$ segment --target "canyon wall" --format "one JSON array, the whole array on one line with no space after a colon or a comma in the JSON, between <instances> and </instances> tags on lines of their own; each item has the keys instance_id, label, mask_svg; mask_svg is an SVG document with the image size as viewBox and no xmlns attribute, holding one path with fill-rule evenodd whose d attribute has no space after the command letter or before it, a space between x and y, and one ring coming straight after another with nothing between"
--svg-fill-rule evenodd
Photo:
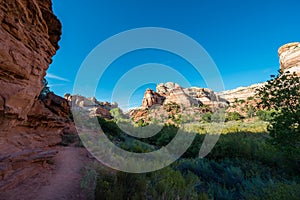
<instances>
[{"instance_id":1,"label":"canyon wall","mask_svg":"<svg viewBox=\"0 0 300 200\"><path fill-rule=\"evenodd\" d=\"M291 73L296 72L300 77L300 42L292 42L294 43L289 43L282 46L278 49L278 53L280 60L280 69L284 71L290 71Z\"/></svg>"},{"instance_id":2,"label":"canyon wall","mask_svg":"<svg viewBox=\"0 0 300 200\"><path fill-rule=\"evenodd\" d=\"M55 155L56 151L51 147L61 142L61 135L69 123L67 118L69 111L68 104L66 100L51 93L46 96L44 100L39 100L38 97L43 87L42 81L51 62L54 55L59 47L58 43L61 33L61 24L52 11L52 4L50 0L1 0L0 5L0 82L1 87L0 94L0 191L10 188L29 177L38 173L42 169L45 164L46 160Z\"/></svg>"}]
</instances>

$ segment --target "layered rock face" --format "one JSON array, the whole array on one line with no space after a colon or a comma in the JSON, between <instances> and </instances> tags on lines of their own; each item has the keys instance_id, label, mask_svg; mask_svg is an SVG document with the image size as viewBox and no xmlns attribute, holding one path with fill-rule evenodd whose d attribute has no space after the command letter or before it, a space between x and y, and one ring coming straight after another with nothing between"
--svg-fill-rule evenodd
<instances>
[{"instance_id":1,"label":"layered rock face","mask_svg":"<svg viewBox=\"0 0 300 200\"><path fill-rule=\"evenodd\" d=\"M233 103L237 101L238 100L245 100L245 101L249 99L250 98L255 96L256 92L257 89L262 87L265 84L263 83L257 83L259 84L254 84L250 86L246 87L240 87L232 90L228 90L221 92L217 93L218 95L223 96L225 97L228 102Z\"/></svg>"},{"instance_id":2,"label":"layered rock face","mask_svg":"<svg viewBox=\"0 0 300 200\"><path fill-rule=\"evenodd\" d=\"M146 108L150 107L154 105L162 105L164 98L163 96L158 93L153 91L154 90L149 89L148 88L144 94L144 96L142 102L142 107Z\"/></svg>"},{"instance_id":3,"label":"layered rock face","mask_svg":"<svg viewBox=\"0 0 300 200\"><path fill-rule=\"evenodd\" d=\"M118 104L116 102L112 103L106 102L102 102L98 101L95 97L87 98L83 96L66 94L64 99L68 100L69 104L72 108L73 111L79 111L83 114L89 117L93 117L98 116L103 118L110 119L112 118L110 111L111 109L118 108Z\"/></svg>"},{"instance_id":4,"label":"layered rock face","mask_svg":"<svg viewBox=\"0 0 300 200\"><path fill-rule=\"evenodd\" d=\"M52 58L58 48L58 42L61 32L61 24L52 13L50 0L41 1L33 0L13 1L5 0L0 3L0 15L1 24L0 35L0 57L1 61L0 70L0 85L6 90L1 90L0 99L0 111L2 111L7 115L15 115L21 119L25 119L35 100L42 88L42 80L45 75Z\"/></svg>"},{"instance_id":5,"label":"layered rock face","mask_svg":"<svg viewBox=\"0 0 300 200\"><path fill-rule=\"evenodd\" d=\"M199 106L201 103L196 99L195 99L187 94L185 90L179 85L175 83L169 82L167 83L162 83L157 85L156 90L158 93L165 97L165 101L163 102L164 104L175 103L184 107Z\"/></svg>"},{"instance_id":6,"label":"layered rock face","mask_svg":"<svg viewBox=\"0 0 300 200\"><path fill-rule=\"evenodd\" d=\"M42 82L53 56L58 48L58 43L61 33L61 24L52 11L52 5L50 0L45 0L41 1L35 0L1 0L0 5L0 83L2 89L0 91L0 191L13 186L38 172L45 160L54 155L56 153L50 147L61 142L61 135L68 122L66 117L68 112L65 100L53 94L49 94L43 101L37 99L38 96L43 86Z\"/></svg>"},{"instance_id":7,"label":"layered rock face","mask_svg":"<svg viewBox=\"0 0 300 200\"><path fill-rule=\"evenodd\" d=\"M280 60L280 66L281 70L286 71L290 71L291 73L296 72L300 77L300 42L296 42L292 43L289 43L284 45L278 49L278 53Z\"/></svg>"},{"instance_id":8,"label":"layered rock face","mask_svg":"<svg viewBox=\"0 0 300 200\"><path fill-rule=\"evenodd\" d=\"M164 105L163 104L175 103L184 107L198 107L202 105L213 106L220 106L220 107L228 105L228 103L225 99L218 95L213 91L209 89L205 88L192 87L190 88L184 88L177 84L175 83L170 82L166 83L162 83L158 84L156 88L156 92L152 91L155 93L161 96L162 101L161 102L156 104ZM146 92L144 98L145 100L147 91Z\"/></svg>"},{"instance_id":9,"label":"layered rock face","mask_svg":"<svg viewBox=\"0 0 300 200\"><path fill-rule=\"evenodd\" d=\"M184 88L177 84L172 82L162 83L158 84L155 91L148 89L145 91L143 99L141 108L134 109L129 112L130 117L136 122L142 120L145 122L149 121L149 118L156 119L160 121L163 121L171 117L175 120L180 114L185 115L193 115L197 116L197 114L208 111L217 107L226 107L229 102L215 93L211 90L206 88L200 88L194 87L188 88ZM170 119L167 123L171 123ZM202 108L199 108L204 105L206 105Z\"/></svg>"}]
</instances>

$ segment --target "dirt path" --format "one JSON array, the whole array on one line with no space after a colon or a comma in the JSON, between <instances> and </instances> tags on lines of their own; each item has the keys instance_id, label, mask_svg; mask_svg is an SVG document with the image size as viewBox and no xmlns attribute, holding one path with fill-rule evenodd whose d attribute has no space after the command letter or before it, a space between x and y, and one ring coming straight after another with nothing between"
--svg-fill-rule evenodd
<instances>
[{"instance_id":1,"label":"dirt path","mask_svg":"<svg viewBox=\"0 0 300 200\"><path fill-rule=\"evenodd\" d=\"M41 174L37 176L33 177L17 187L15 189L8 191L1 195L0 199L5 198L3 199L10 200L10 199L17 200L34 200L32 199L41 200L85 200L84 195L80 188L80 183L81 175L80 171L84 165L90 161L87 156L87 152L84 148L68 147L58 147L59 152L54 158L54 165L52 170L47 170Z\"/></svg>"},{"instance_id":2,"label":"dirt path","mask_svg":"<svg viewBox=\"0 0 300 200\"><path fill-rule=\"evenodd\" d=\"M43 199L47 200L58 199L83 199L80 193L80 180L81 176L80 171L84 165L84 156L80 155L82 152L79 151L82 149L71 147L66 147L62 152L61 150L55 158L54 157L54 162L57 163L57 169L49 181L49 185L42 187L36 199L39 200Z\"/></svg>"}]
</instances>

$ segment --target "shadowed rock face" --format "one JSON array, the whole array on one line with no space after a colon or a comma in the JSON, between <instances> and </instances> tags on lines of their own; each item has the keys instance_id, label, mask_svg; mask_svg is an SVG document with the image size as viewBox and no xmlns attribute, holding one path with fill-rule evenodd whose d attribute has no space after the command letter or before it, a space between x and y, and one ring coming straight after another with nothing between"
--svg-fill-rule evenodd
<instances>
[{"instance_id":1,"label":"shadowed rock face","mask_svg":"<svg viewBox=\"0 0 300 200\"><path fill-rule=\"evenodd\" d=\"M68 111L67 107L68 103L63 99L53 94L49 94L44 101L36 99L43 87L42 82L53 56L58 48L58 43L61 33L61 24L52 11L52 4L50 0L2 0L0 3L0 83L1 87L0 94L0 191L13 186L36 173L44 161L56 153L50 147L61 142L62 129L69 124L66 118Z\"/></svg>"}]
</instances>

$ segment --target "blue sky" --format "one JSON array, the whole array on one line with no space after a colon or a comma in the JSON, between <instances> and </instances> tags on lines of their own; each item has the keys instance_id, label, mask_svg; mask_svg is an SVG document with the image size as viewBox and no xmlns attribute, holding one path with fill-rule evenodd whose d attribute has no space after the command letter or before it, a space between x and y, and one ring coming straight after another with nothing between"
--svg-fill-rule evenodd
<instances>
[{"instance_id":1,"label":"blue sky","mask_svg":"<svg viewBox=\"0 0 300 200\"><path fill-rule=\"evenodd\" d=\"M192 38L204 47L216 64L223 79L225 89L232 89L240 86L244 86L268 80L270 74L274 74L279 68L277 49L282 45L289 42L300 41L300 28L299 24L300 16L300 1L296 0L281 1L277 0L167 0L92 0L88 1L70 0L53 0L53 10L63 24L63 32L59 50L55 56L49 69L47 78L51 90L60 95L67 93L72 93L74 80L79 69L86 56L101 42L114 35L130 29L144 27L161 27L176 30ZM133 52L121 57L110 66L101 78L95 96L101 100L110 100L112 90L120 77L137 65L152 62L164 64L172 67L180 72L189 80L191 85L205 87L205 82L198 76L193 76L194 72L187 62L167 52L151 50ZM155 87L155 83L137 86L137 90L133 92L132 103L140 101L144 90L148 87ZM172 81L172 75L166 77L166 81ZM126 90L126 83L122 87Z\"/></svg>"}]
</instances>

